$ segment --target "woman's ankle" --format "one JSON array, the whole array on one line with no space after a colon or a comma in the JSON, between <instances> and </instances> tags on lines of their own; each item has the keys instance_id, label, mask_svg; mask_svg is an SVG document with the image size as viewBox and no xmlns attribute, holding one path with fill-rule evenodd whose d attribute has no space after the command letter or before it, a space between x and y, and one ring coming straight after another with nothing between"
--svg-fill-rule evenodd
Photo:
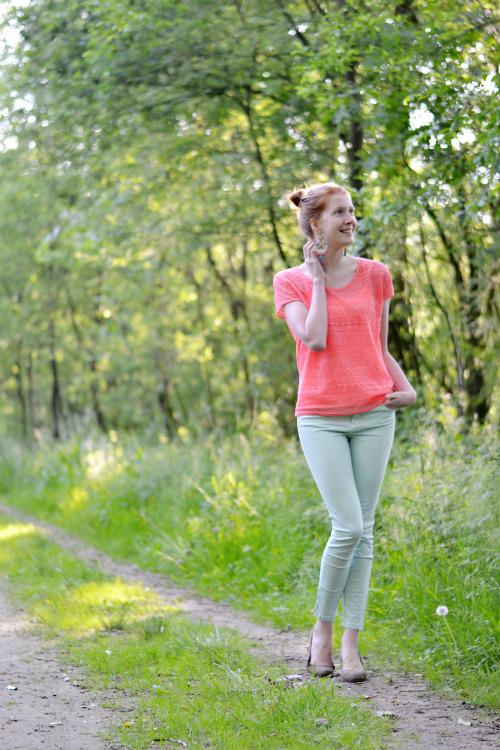
<instances>
[{"instance_id":1,"label":"woman's ankle","mask_svg":"<svg viewBox=\"0 0 500 750\"><path fill-rule=\"evenodd\" d=\"M359 630L354 629L346 628L342 636L341 641L341 646L344 651L356 651L359 647Z\"/></svg>"},{"instance_id":2,"label":"woman's ankle","mask_svg":"<svg viewBox=\"0 0 500 750\"><path fill-rule=\"evenodd\" d=\"M315 624L313 629L315 634L325 636L332 635L332 629L333 623L330 621L324 621L318 619Z\"/></svg>"}]
</instances>

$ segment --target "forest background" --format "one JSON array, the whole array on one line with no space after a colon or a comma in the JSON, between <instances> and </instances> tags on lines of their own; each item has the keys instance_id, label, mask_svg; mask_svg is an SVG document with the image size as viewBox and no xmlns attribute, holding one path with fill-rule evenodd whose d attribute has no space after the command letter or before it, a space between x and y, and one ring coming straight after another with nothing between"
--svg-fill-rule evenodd
<instances>
[{"instance_id":1,"label":"forest background","mask_svg":"<svg viewBox=\"0 0 500 750\"><path fill-rule=\"evenodd\" d=\"M272 277L278 270L302 262L304 238L284 194L291 188L332 179L351 190L359 224L352 254L382 260L391 271L396 292L391 304L389 347L419 394L412 418L423 409L445 428L457 419L463 431L495 419L495 346L499 320L494 287L499 274L493 239L498 225L495 54L498 42L493 2L269 0L214 2L155 0L34 0L3 7L2 132L0 206L0 422L4 433L38 443L45 434L57 439L94 426L105 434L140 430L163 441L260 426L293 435L297 380L293 339L273 310Z\"/></svg>"}]
</instances>

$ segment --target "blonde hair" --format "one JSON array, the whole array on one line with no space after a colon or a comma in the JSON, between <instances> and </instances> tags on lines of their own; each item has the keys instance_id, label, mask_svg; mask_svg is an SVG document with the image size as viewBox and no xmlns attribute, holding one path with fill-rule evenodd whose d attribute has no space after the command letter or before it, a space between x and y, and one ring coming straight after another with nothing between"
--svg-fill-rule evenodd
<instances>
[{"instance_id":1,"label":"blonde hair","mask_svg":"<svg viewBox=\"0 0 500 750\"><path fill-rule=\"evenodd\" d=\"M350 195L349 191L345 188L333 182L312 184L308 187L296 189L286 194L286 198L296 207L299 209L297 213L301 231L307 237L314 239L314 234L311 225L311 219L319 219L323 211L326 207L329 197L334 194L339 193Z\"/></svg>"}]
</instances>

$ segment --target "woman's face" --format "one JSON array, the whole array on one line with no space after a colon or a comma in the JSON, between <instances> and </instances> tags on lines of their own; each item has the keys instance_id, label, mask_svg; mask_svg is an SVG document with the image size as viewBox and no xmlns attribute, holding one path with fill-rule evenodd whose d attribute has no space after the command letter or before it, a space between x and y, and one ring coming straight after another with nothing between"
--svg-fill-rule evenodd
<instances>
[{"instance_id":1,"label":"woman's face","mask_svg":"<svg viewBox=\"0 0 500 750\"><path fill-rule=\"evenodd\" d=\"M354 235L357 224L357 221L354 215L354 207L349 194L339 193L331 195L327 204L320 217L319 226L320 230L328 244L329 247L337 248L351 244L354 240ZM316 230L317 226L313 225Z\"/></svg>"}]
</instances>

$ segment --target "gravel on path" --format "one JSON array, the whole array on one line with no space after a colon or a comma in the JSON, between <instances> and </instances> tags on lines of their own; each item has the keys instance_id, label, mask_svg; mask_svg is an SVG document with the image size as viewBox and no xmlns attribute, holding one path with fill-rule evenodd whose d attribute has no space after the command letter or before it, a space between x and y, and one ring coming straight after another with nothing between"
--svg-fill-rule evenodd
<instances>
[{"instance_id":1,"label":"gravel on path","mask_svg":"<svg viewBox=\"0 0 500 750\"><path fill-rule=\"evenodd\" d=\"M123 718L118 711L112 711L102 706L100 702L110 696L103 692L98 695L85 688L85 679L80 670L74 667L62 667L54 649L49 641L39 637L33 632L35 621L30 620L22 608L16 608L10 599L5 578L0 578L0 747L4 750L122 750L124 746L116 742L107 742L101 739L100 733Z\"/></svg>"}]
</instances>

